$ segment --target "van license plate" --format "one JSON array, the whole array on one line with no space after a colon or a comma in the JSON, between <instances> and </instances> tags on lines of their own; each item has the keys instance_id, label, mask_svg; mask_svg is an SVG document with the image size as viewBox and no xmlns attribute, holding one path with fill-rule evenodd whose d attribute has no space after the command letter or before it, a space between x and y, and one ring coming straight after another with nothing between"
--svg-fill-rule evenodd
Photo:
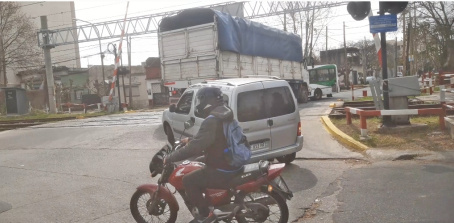
<instances>
[{"instance_id":1,"label":"van license plate","mask_svg":"<svg viewBox=\"0 0 454 223\"><path fill-rule=\"evenodd\" d=\"M253 144L252 143L251 148L252 152L254 150L258 150L263 149L269 147L269 141L264 141L264 142Z\"/></svg>"}]
</instances>

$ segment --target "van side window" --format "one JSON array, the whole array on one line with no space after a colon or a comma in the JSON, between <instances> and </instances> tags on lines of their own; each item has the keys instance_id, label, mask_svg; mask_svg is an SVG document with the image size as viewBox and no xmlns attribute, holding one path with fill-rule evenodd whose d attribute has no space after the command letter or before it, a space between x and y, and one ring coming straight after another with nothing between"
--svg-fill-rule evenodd
<instances>
[{"instance_id":1,"label":"van side window","mask_svg":"<svg viewBox=\"0 0 454 223\"><path fill-rule=\"evenodd\" d=\"M289 114L295 112L295 105L293 99L293 98L288 87L278 87L276 88L272 88L266 89L266 101L267 109L265 110L269 111L269 118L271 117L275 117L284 115Z\"/></svg>"},{"instance_id":2,"label":"van side window","mask_svg":"<svg viewBox=\"0 0 454 223\"><path fill-rule=\"evenodd\" d=\"M225 94L223 94L223 101L225 106L228 106L229 100L228 96ZM194 113L196 117L200 118L205 118L201 116L203 115L201 114L199 114L196 110ZM197 98L195 99L196 101L195 105L196 104L198 104L198 100Z\"/></svg>"},{"instance_id":3,"label":"van side window","mask_svg":"<svg viewBox=\"0 0 454 223\"><path fill-rule=\"evenodd\" d=\"M245 122L259 120L267 118L265 103L265 90L257 90L255 91L242 92L238 94L237 110L238 120L240 122Z\"/></svg>"},{"instance_id":4,"label":"van side window","mask_svg":"<svg viewBox=\"0 0 454 223\"><path fill-rule=\"evenodd\" d=\"M183 114L189 114L190 111L192 106L192 100L194 93L193 91L189 91L184 93L179 100L176 107L176 113Z\"/></svg>"}]
</instances>

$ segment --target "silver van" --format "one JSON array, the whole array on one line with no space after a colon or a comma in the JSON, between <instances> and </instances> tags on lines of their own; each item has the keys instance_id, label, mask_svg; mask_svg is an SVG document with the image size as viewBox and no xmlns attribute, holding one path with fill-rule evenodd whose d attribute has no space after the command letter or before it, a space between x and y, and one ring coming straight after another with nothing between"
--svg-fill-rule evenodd
<instances>
[{"instance_id":1,"label":"silver van","mask_svg":"<svg viewBox=\"0 0 454 223\"><path fill-rule=\"evenodd\" d=\"M303 137L301 133L301 123L298 109L296 99L289 85L286 81L266 78L237 78L235 79L226 79L211 81L193 85L186 89L176 105L171 105L170 108L165 110L163 114L163 126L169 142L173 142L176 137L178 139L182 134L187 137L193 137L199 130L203 118L197 116L194 112L197 98L196 94L199 89L204 86L219 87L224 95L224 102L233 110L235 119L237 119L251 145L252 154L252 158L251 162L268 159L277 158L279 162L290 163L295 159L296 153L302 149L303 143ZM184 130L184 121L193 120L194 124L192 128Z\"/></svg>"}]
</instances>

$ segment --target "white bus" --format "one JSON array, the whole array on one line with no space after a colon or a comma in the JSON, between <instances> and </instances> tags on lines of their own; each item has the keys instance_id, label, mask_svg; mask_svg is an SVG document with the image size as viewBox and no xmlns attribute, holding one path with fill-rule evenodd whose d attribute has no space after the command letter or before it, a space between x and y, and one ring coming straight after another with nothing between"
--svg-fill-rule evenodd
<instances>
[{"instance_id":1,"label":"white bus","mask_svg":"<svg viewBox=\"0 0 454 223\"><path fill-rule=\"evenodd\" d=\"M314 67L310 66L307 67L308 75L305 79L308 83L309 90L310 94L309 97L314 100L318 100L322 98L322 96L332 97L333 91L338 91L339 87L337 66L334 64L326 64L324 65L315 65Z\"/></svg>"}]
</instances>

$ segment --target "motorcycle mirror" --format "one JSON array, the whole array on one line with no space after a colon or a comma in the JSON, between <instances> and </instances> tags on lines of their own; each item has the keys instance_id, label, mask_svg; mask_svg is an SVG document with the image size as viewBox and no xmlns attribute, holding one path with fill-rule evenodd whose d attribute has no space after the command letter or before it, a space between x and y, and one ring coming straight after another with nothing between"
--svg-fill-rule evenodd
<instances>
[{"instance_id":1,"label":"motorcycle mirror","mask_svg":"<svg viewBox=\"0 0 454 223\"><path fill-rule=\"evenodd\" d=\"M192 119L187 121L184 123L184 128L187 129L188 129L194 126L194 122Z\"/></svg>"},{"instance_id":2,"label":"motorcycle mirror","mask_svg":"<svg viewBox=\"0 0 454 223\"><path fill-rule=\"evenodd\" d=\"M169 111L173 113L174 112L176 111L176 105L175 104L171 104L169 107Z\"/></svg>"}]
</instances>

